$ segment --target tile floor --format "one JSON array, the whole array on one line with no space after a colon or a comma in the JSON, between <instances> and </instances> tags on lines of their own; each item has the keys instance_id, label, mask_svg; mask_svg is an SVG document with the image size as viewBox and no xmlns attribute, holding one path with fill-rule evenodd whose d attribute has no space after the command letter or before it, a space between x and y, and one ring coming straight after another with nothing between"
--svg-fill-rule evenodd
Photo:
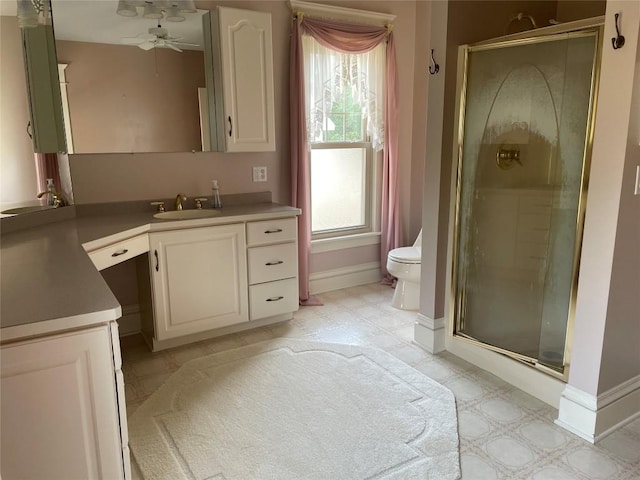
<instances>
[{"instance_id":1,"label":"tile floor","mask_svg":"<svg viewBox=\"0 0 640 480\"><path fill-rule=\"evenodd\" d=\"M447 352L434 356L412 344L415 313L396 310L390 306L392 291L389 287L373 284L320 294L325 305L321 307L302 307L291 321L151 354L138 337L128 337L122 340L123 368L126 386L127 409L130 414L185 362L198 357L278 337L302 338L330 342L368 345L383 349L451 389L456 396L459 424L462 476L463 480L504 479L560 480L575 479L640 480L640 420L631 423L594 446L553 424L557 411L496 377Z\"/></svg>"}]
</instances>

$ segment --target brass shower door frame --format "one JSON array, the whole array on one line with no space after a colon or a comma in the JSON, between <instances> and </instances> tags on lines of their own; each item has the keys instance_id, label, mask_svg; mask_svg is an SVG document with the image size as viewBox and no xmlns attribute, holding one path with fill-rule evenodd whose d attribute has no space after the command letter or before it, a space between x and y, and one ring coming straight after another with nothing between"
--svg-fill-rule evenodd
<instances>
[{"instance_id":1,"label":"brass shower door frame","mask_svg":"<svg viewBox=\"0 0 640 480\"><path fill-rule=\"evenodd\" d=\"M457 129L454 142L455 148L454 155L457 159L455 177L455 187L452 248L448 313L453 337L464 342L505 355L511 358L529 365L543 372L566 382L569 374L575 316L579 268L584 226L585 211L593 138L602 49L603 27L599 18L590 23L584 21L572 23L585 25L571 29L570 24L564 31L561 25L541 29L494 40L485 41L470 45L459 46L459 74L457 97L459 104ZM565 335L565 344L562 368L557 370L541 364L537 359L482 342L461 332L464 321L463 311L465 291L458 283L459 246L462 182L463 150L469 58L469 53L479 51L565 40L594 35L596 45L594 53L585 140L582 163L581 181L576 220L576 235L573 256L572 277L567 324Z\"/></svg>"}]
</instances>

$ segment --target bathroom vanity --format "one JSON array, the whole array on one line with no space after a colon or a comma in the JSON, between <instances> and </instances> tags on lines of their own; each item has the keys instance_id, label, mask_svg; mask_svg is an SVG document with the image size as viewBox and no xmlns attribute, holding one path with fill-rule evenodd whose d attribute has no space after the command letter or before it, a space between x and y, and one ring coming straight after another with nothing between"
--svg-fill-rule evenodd
<instances>
[{"instance_id":1,"label":"bathroom vanity","mask_svg":"<svg viewBox=\"0 0 640 480\"><path fill-rule=\"evenodd\" d=\"M289 319L298 306L297 253L297 208L269 203L225 207L220 216L191 220L157 220L149 212L84 215L11 232L3 228L1 284L1 339L2 476L8 478L130 478L127 424L117 320L122 309L97 270L136 257L139 276L148 283L148 315L143 318L143 333L154 350Z\"/></svg>"}]
</instances>

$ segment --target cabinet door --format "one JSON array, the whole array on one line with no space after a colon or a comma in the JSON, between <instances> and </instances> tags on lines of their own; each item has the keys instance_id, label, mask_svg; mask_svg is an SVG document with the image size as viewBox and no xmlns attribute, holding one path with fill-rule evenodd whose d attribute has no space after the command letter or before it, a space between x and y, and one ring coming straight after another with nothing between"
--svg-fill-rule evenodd
<instances>
[{"instance_id":1,"label":"cabinet door","mask_svg":"<svg viewBox=\"0 0 640 480\"><path fill-rule=\"evenodd\" d=\"M270 13L251 11L219 7L220 44L223 76L225 137L227 152L275 151L274 98L272 36L271 17Z\"/></svg>"},{"instance_id":2,"label":"cabinet door","mask_svg":"<svg viewBox=\"0 0 640 480\"><path fill-rule=\"evenodd\" d=\"M74 479L123 478L123 462L115 384L113 353L108 325L95 328L3 346L0 351L1 363L1 478L50 479Z\"/></svg>"},{"instance_id":3,"label":"cabinet door","mask_svg":"<svg viewBox=\"0 0 640 480\"><path fill-rule=\"evenodd\" d=\"M45 153L66 152L66 146L60 87L53 29L51 25L40 25L36 27L22 29L24 58L27 81L31 123L29 130L33 143L35 153Z\"/></svg>"},{"instance_id":4,"label":"cabinet door","mask_svg":"<svg viewBox=\"0 0 640 480\"><path fill-rule=\"evenodd\" d=\"M156 233L150 235L150 265L153 288L155 319L155 339L164 340L248 321L248 300L244 224L230 225Z\"/></svg>"}]
</instances>

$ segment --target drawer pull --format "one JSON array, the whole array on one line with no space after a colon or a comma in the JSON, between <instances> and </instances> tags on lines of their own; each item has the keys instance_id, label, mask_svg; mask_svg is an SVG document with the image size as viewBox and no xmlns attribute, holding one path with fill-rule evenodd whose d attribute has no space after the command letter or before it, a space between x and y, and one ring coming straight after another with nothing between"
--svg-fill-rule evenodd
<instances>
[{"instance_id":1,"label":"drawer pull","mask_svg":"<svg viewBox=\"0 0 640 480\"><path fill-rule=\"evenodd\" d=\"M157 273L159 270L159 259L158 252L156 249L154 252L156 262L155 269Z\"/></svg>"},{"instance_id":2,"label":"drawer pull","mask_svg":"<svg viewBox=\"0 0 640 480\"><path fill-rule=\"evenodd\" d=\"M266 234L279 233L284 231L281 229L274 229L272 230L268 230L264 232Z\"/></svg>"},{"instance_id":3,"label":"drawer pull","mask_svg":"<svg viewBox=\"0 0 640 480\"><path fill-rule=\"evenodd\" d=\"M117 251L112 254L111 256L114 257L120 256L125 254L128 253L128 249L123 249L118 251Z\"/></svg>"},{"instance_id":4,"label":"drawer pull","mask_svg":"<svg viewBox=\"0 0 640 480\"><path fill-rule=\"evenodd\" d=\"M280 260L273 262L268 262L264 264L267 266L273 266L283 264L284 262Z\"/></svg>"},{"instance_id":5,"label":"drawer pull","mask_svg":"<svg viewBox=\"0 0 640 480\"><path fill-rule=\"evenodd\" d=\"M279 301L285 298L283 296L279 296L277 297L272 297L265 300L268 302L270 302Z\"/></svg>"}]
</instances>

